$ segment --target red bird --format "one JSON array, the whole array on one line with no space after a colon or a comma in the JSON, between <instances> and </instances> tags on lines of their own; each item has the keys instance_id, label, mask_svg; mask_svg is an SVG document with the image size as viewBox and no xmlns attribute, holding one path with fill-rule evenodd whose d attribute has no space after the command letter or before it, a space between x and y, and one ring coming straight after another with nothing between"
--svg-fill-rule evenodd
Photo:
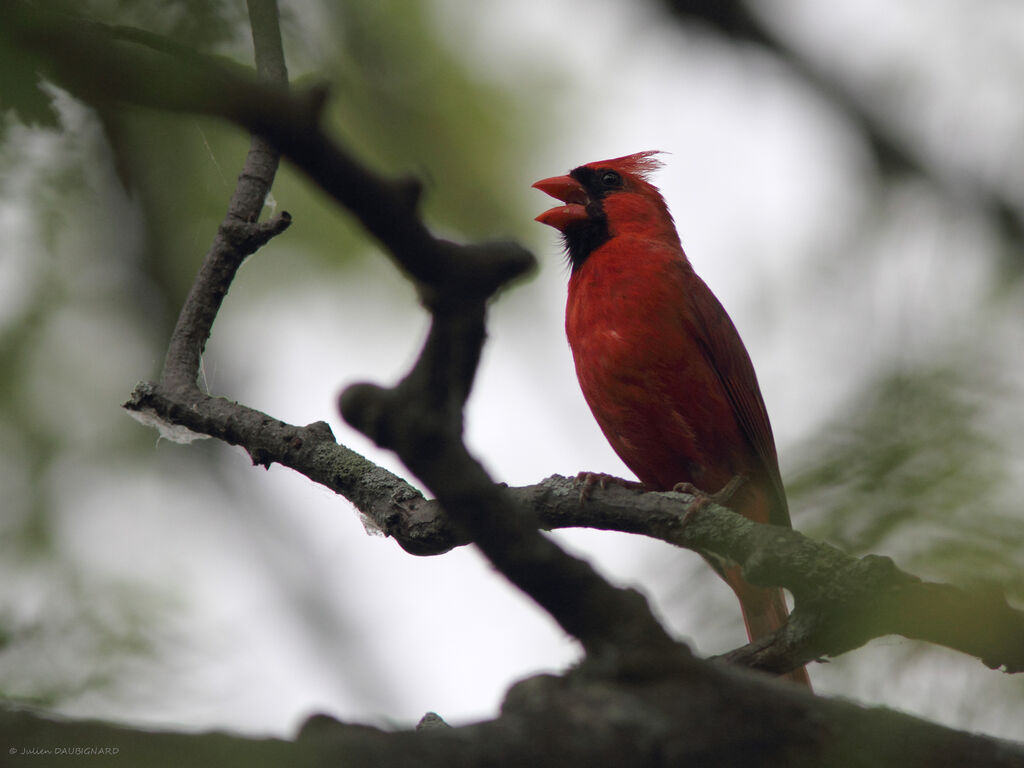
<instances>
[{"instance_id":1,"label":"red bird","mask_svg":"<svg viewBox=\"0 0 1024 768\"><path fill-rule=\"evenodd\" d=\"M582 392L607 440L624 462L647 488L665 492L687 482L710 496L730 486L728 505L753 521L791 526L771 427L752 363L737 331L721 304L693 269L684 252L671 215L658 189L646 177L661 165L652 151L586 164L565 175L537 181L533 186L565 203L538 215L537 220L562 232L571 269L566 314L566 330ZM750 641L776 631L789 616L781 589L763 589L744 582L738 567L708 561L738 595ZM792 679L810 686L805 668L788 673Z\"/></svg>"}]
</instances>

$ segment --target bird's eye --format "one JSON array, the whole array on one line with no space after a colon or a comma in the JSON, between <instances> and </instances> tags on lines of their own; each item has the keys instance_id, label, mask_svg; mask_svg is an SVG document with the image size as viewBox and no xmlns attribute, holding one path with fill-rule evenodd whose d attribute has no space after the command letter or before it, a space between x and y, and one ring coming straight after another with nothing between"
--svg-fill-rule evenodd
<instances>
[{"instance_id":1,"label":"bird's eye","mask_svg":"<svg viewBox=\"0 0 1024 768\"><path fill-rule=\"evenodd\" d=\"M611 170L609 170L602 173L601 177L601 181L604 186L609 188L622 186L622 179L620 174Z\"/></svg>"}]
</instances>

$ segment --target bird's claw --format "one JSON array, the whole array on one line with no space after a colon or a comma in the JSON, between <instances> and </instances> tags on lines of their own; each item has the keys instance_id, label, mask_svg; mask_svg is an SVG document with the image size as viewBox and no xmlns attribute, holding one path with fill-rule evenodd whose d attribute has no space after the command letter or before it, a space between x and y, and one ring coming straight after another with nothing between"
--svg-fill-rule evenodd
<instances>
[{"instance_id":1,"label":"bird's claw","mask_svg":"<svg viewBox=\"0 0 1024 768\"><path fill-rule=\"evenodd\" d=\"M575 476L575 483L580 489L579 501L581 504L587 500L595 485L604 490L609 484L616 485L631 490L641 490L645 488L643 483L628 480L605 473L597 473L582 471Z\"/></svg>"},{"instance_id":2,"label":"bird's claw","mask_svg":"<svg viewBox=\"0 0 1024 768\"><path fill-rule=\"evenodd\" d=\"M682 522L683 526L690 521L697 513L711 503L726 507L733 496L747 481L747 475L739 474L734 476L717 492L709 494L688 482L677 483L671 491L689 494L694 498L683 518Z\"/></svg>"}]
</instances>

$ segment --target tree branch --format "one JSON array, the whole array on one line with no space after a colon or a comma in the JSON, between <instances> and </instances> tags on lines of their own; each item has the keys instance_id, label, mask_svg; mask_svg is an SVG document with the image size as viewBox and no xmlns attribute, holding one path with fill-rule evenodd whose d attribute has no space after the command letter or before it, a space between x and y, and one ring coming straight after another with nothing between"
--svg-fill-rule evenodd
<instances>
[{"instance_id":1,"label":"tree branch","mask_svg":"<svg viewBox=\"0 0 1024 768\"><path fill-rule=\"evenodd\" d=\"M643 683L601 680L580 675L531 677L510 689L498 719L460 727L388 732L366 726L341 723L324 715L311 718L294 740L251 738L220 733L159 733L96 723L59 721L25 711L0 710L0 740L12 750L38 750L25 759L38 768L63 768L76 749L117 749L115 763L136 766L224 766L225 757L254 768L286 765L298 768L343 765L347 768L385 768L414 765L424 768L456 768L478 766L552 768L622 768L661 768L672 765L867 768L894 766L901 768L1024 768L1024 749L1020 744L959 732L881 708L863 708L845 701L809 697L792 686L707 668L719 674L683 679L671 673Z\"/></svg>"},{"instance_id":2,"label":"tree branch","mask_svg":"<svg viewBox=\"0 0 1024 768\"><path fill-rule=\"evenodd\" d=\"M691 515L692 498L688 494L640 492L614 485L594 488L582 502L575 480L554 475L536 485L509 489L509 493L534 513L543 529L583 527L647 535L696 552L709 552L743 566L746 579L763 586L782 586L793 592L796 607L789 623L775 634L725 655L731 662L778 673L825 656L837 656L880 636L895 634L948 647L980 658L985 665L1012 673L1024 671L1024 613L1008 605L1004 596L997 592L926 582L899 569L887 558L870 555L859 559L790 529L754 523L724 507L708 503ZM440 504L424 500L395 511L384 530L408 551L421 555L439 553L465 542L448 521Z\"/></svg>"},{"instance_id":3,"label":"tree branch","mask_svg":"<svg viewBox=\"0 0 1024 768\"><path fill-rule=\"evenodd\" d=\"M286 211L264 223L257 222L273 182L279 162L279 154L270 141L254 132L244 166L240 174L225 217L194 281L180 313L167 350L160 386L195 401L199 393L197 380L202 354L223 300L238 270L245 259L290 225L291 217ZM248 0L258 77L280 87L288 85L276 4L273 0Z\"/></svg>"}]
</instances>

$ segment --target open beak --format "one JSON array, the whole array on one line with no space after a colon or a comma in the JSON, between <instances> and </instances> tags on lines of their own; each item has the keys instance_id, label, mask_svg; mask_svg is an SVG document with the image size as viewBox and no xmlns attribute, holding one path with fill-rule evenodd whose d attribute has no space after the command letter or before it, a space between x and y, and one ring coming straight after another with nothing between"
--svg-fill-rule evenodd
<instances>
[{"instance_id":1,"label":"open beak","mask_svg":"<svg viewBox=\"0 0 1024 768\"><path fill-rule=\"evenodd\" d=\"M538 215L535 220L564 232L567 227L575 223L584 221L588 218L585 206L589 202L589 198L583 186L571 176L566 175L547 178L534 183L533 187L567 204L555 207Z\"/></svg>"}]
</instances>

